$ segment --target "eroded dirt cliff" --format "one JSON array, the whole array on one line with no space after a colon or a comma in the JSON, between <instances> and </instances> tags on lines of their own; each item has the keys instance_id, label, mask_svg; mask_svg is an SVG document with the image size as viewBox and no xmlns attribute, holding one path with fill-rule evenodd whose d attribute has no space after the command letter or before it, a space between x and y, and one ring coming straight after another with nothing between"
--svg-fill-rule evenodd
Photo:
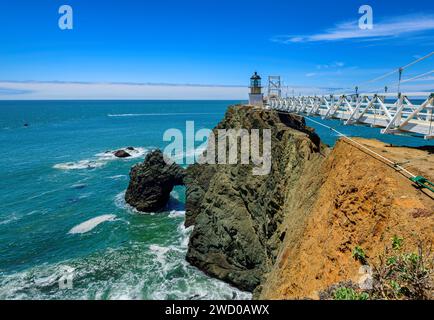
<instances>
[{"instance_id":1,"label":"eroded dirt cliff","mask_svg":"<svg viewBox=\"0 0 434 320\"><path fill-rule=\"evenodd\" d=\"M318 298L319 292L334 284L345 281L357 282L360 277L360 263L352 257L352 252L356 246L363 248L370 260L374 262L395 235L404 238L407 251L414 251L420 241L427 243L434 241L434 201L430 192L426 190L419 190L400 172L379 160L347 140L341 140L319 168L316 179L320 179L322 185L313 196L315 200L314 205L301 206L294 211L286 210L285 219L282 224L286 229L287 237L282 245L276 262L260 289L257 297L264 299L287 299ZM355 139L359 142L386 157L403 164L410 170L431 179L434 174L434 156L428 152L414 149L389 147L380 142L372 140ZM300 224L298 217L308 215L304 223Z\"/></svg>"}]
</instances>

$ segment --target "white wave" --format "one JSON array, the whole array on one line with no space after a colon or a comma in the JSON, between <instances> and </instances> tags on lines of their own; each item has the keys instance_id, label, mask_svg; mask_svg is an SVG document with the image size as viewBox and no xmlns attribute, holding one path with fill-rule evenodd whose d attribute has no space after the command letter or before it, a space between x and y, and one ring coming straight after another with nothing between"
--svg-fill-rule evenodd
<instances>
[{"instance_id":1,"label":"white wave","mask_svg":"<svg viewBox=\"0 0 434 320\"><path fill-rule=\"evenodd\" d=\"M187 249L191 233L193 232L194 226L189 226L191 227L186 228L183 221L177 228L180 235L181 235L179 239L180 247L186 249Z\"/></svg>"},{"instance_id":2,"label":"white wave","mask_svg":"<svg viewBox=\"0 0 434 320\"><path fill-rule=\"evenodd\" d=\"M157 254L164 254L166 253L171 249L167 247L162 247L158 245L150 245L149 248L151 251L156 253Z\"/></svg>"},{"instance_id":3,"label":"white wave","mask_svg":"<svg viewBox=\"0 0 434 320\"><path fill-rule=\"evenodd\" d=\"M72 228L69 232L69 234L80 234L85 233L90 231L96 227L100 224L107 221L114 221L116 217L116 215L109 214L107 215L102 215L88 220Z\"/></svg>"},{"instance_id":4,"label":"white wave","mask_svg":"<svg viewBox=\"0 0 434 320\"><path fill-rule=\"evenodd\" d=\"M80 160L82 161L74 162L70 162L57 164L52 167L56 169L67 170L73 170L88 169L92 169L101 167L105 165L105 163L100 161L84 160Z\"/></svg>"},{"instance_id":5,"label":"white wave","mask_svg":"<svg viewBox=\"0 0 434 320\"><path fill-rule=\"evenodd\" d=\"M112 179L117 180L127 178L127 175L116 175L108 177L108 179Z\"/></svg>"},{"instance_id":6,"label":"white wave","mask_svg":"<svg viewBox=\"0 0 434 320\"><path fill-rule=\"evenodd\" d=\"M171 197L172 197L177 200L181 199L180 198L180 196L178 192L174 190L170 193Z\"/></svg>"},{"instance_id":7,"label":"white wave","mask_svg":"<svg viewBox=\"0 0 434 320\"><path fill-rule=\"evenodd\" d=\"M81 183L75 183L77 184L73 184L71 187L71 188L78 189L82 189L86 187L88 185Z\"/></svg>"},{"instance_id":8,"label":"white wave","mask_svg":"<svg viewBox=\"0 0 434 320\"><path fill-rule=\"evenodd\" d=\"M120 209L126 209L127 204L125 200L125 191L122 192L118 194L114 197L114 202L117 208L118 207Z\"/></svg>"},{"instance_id":9,"label":"white wave","mask_svg":"<svg viewBox=\"0 0 434 320\"><path fill-rule=\"evenodd\" d=\"M131 151L127 147L125 148L117 149L113 151L108 151L101 153L95 155L96 159L80 160L82 161L61 163L52 166L56 169L67 170L72 170L93 169L102 167L106 165L109 161L120 160L129 160L133 159L142 158L148 151L148 149L139 147L134 147ZM123 150L129 153L132 156L125 158L119 158L115 156L115 152L119 150Z\"/></svg>"},{"instance_id":10,"label":"white wave","mask_svg":"<svg viewBox=\"0 0 434 320\"><path fill-rule=\"evenodd\" d=\"M19 217L14 213L11 214L6 217L6 219L0 221L0 225L5 225L18 220L21 218Z\"/></svg>"},{"instance_id":11,"label":"white wave","mask_svg":"<svg viewBox=\"0 0 434 320\"><path fill-rule=\"evenodd\" d=\"M111 150L101 153L96 154L95 156L100 160L107 161L113 160L117 160L121 159L115 156L115 152L119 150L122 150L126 152L132 156L125 158L121 158L126 160L139 158L144 156L147 153L148 149L139 147L134 147L134 149L130 150L126 148L122 148L115 150Z\"/></svg>"},{"instance_id":12,"label":"white wave","mask_svg":"<svg viewBox=\"0 0 434 320\"><path fill-rule=\"evenodd\" d=\"M143 215L146 214L150 215L154 215L154 213L147 213L141 212L136 209L127 203L126 203L125 199L125 195L126 191L123 191L115 196L114 199L115 206L119 208L120 209L125 210L132 214L139 214Z\"/></svg>"},{"instance_id":13,"label":"white wave","mask_svg":"<svg viewBox=\"0 0 434 320\"><path fill-rule=\"evenodd\" d=\"M103 252L70 260L66 260L53 264L44 263L25 270L10 274L0 274L0 299L31 299L35 300L46 299L72 300L95 299L164 299L181 300L192 299L196 300L203 299L213 300L232 299L251 299L251 293L242 292L219 280L207 277L204 273L188 264L185 258L187 247L183 247L181 243L176 239L162 243L158 241L151 245L138 241L130 247L109 248ZM65 267L73 269L74 290L58 290L58 281L62 275ZM188 239L188 234L192 229L186 229L181 222L178 228L172 231L184 239ZM111 273L111 277L101 277L97 275Z\"/></svg>"},{"instance_id":14,"label":"white wave","mask_svg":"<svg viewBox=\"0 0 434 320\"><path fill-rule=\"evenodd\" d=\"M166 300L174 296L181 300L194 299L198 300L203 299L251 299L252 295L249 293L241 291L217 279L207 278L207 281L197 281L205 275L196 268L191 267L185 259L184 259L190 234L193 228L185 228L183 222L178 226L177 230L180 235L179 243L168 246L152 245L148 248L153 253L155 261L159 264L158 275L163 281L159 282L153 289L151 293L151 299ZM169 274L175 269L179 270L184 275L181 277L174 277Z\"/></svg>"},{"instance_id":15,"label":"white wave","mask_svg":"<svg viewBox=\"0 0 434 320\"><path fill-rule=\"evenodd\" d=\"M185 215L185 211L178 211L174 210L170 212L168 216L170 218L175 218L184 217Z\"/></svg>"},{"instance_id":16,"label":"white wave","mask_svg":"<svg viewBox=\"0 0 434 320\"><path fill-rule=\"evenodd\" d=\"M121 209L129 211L131 213L141 213L133 207L126 203L125 199L125 195L126 191L122 191L124 192L121 192L114 197L114 200L115 206Z\"/></svg>"},{"instance_id":17,"label":"white wave","mask_svg":"<svg viewBox=\"0 0 434 320\"><path fill-rule=\"evenodd\" d=\"M167 251L168 253L170 249L171 248L166 247L162 247L157 245L150 245L149 247L150 251L154 253L156 261L160 263L162 270L160 271L164 273L167 270L165 269L168 265L168 262L166 258Z\"/></svg>"}]
</instances>

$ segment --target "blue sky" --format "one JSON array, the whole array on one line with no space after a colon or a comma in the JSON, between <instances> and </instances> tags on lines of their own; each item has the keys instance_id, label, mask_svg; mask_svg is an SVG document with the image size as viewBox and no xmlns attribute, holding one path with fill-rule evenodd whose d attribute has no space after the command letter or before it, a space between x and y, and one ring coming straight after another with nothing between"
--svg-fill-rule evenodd
<instances>
[{"instance_id":1,"label":"blue sky","mask_svg":"<svg viewBox=\"0 0 434 320\"><path fill-rule=\"evenodd\" d=\"M251 73L256 70L263 76L274 74L281 75L286 85L297 91L349 88L390 71L434 50L434 1L350 1L281 1L231 0L184 1L94 0L16 0L0 2L0 98L43 97L50 90L68 90L66 83L75 82L75 86L84 86L88 83L138 83L144 98L154 89L147 83L209 85L210 98L215 97L242 98L245 89L230 87L247 85ZM74 29L63 31L58 28L58 8L65 3L74 9ZM360 30L357 25L359 7L365 4L372 5L374 16L374 30ZM408 70L404 76L409 78L434 70L434 56ZM430 74L416 82L409 84L409 89L434 90L434 74ZM381 82L361 86L361 90L371 90L388 84L393 85L398 77L394 76ZM98 95L104 95L104 89L99 88ZM72 93L65 93L65 97L70 98ZM123 91L122 85L115 90Z\"/></svg>"}]
</instances>

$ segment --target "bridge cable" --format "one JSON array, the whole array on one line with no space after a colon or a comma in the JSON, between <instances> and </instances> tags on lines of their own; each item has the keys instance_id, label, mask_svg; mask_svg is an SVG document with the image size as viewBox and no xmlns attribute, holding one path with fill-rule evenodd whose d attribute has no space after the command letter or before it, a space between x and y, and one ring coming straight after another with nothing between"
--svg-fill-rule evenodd
<instances>
[{"instance_id":1,"label":"bridge cable","mask_svg":"<svg viewBox=\"0 0 434 320\"><path fill-rule=\"evenodd\" d=\"M431 71L415 76L414 77L402 80L401 83L402 84L417 80L425 77L429 75L434 73L434 70L431 70ZM394 86L399 84L400 83L392 82L394 83L389 83L386 87ZM383 89L383 88L384 87L380 88Z\"/></svg>"},{"instance_id":2,"label":"bridge cable","mask_svg":"<svg viewBox=\"0 0 434 320\"><path fill-rule=\"evenodd\" d=\"M430 71L417 76L407 79L403 80L402 83L405 83L420 79L420 78L424 78L424 77L429 75L433 73L434 73L434 70L432 70Z\"/></svg>"},{"instance_id":3,"label":"bridge cable","mask_svg":"<svg viewBox=\"0 0 434 320\"><path fill-rule=\"evenodd\" d=\"M376 82L385 78L398 72L402 72L401 73L406 69L412 66L429 58L434 55L434 51L425 56L418 59L404 66L389 72L379 77L360 83L359 86L365 84Z\"/></svg>"},{"instance_id":4,"label":"bridge cable","mask_svg":"<svg viewBox=\"0 0 434 320\"><path fill-rule=\"evenodd\" d=\"M310 121L328 129L335 132L341 136L342 137L348 140L367 151L383 160L389 164L403 172L404 172L412 178L416 178L417 176L401 166L395 162L383 156L372 150L360 143L349 137L345 134L339 131L332 127L328 126L309 117L305 116L302 116L306 119ZM300 115L292 113L284 111L279 111L277 112L281 112L289 114Z\"/></svg>"}]
</instances>

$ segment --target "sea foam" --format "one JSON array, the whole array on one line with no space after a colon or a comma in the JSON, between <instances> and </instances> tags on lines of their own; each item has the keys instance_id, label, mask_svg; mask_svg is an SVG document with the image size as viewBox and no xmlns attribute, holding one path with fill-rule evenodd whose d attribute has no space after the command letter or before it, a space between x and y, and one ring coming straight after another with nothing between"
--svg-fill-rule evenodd
<instances>
[{"instance_id":1,"label":"sea foam","mask_svg":"<svg viewBox=\"0 0 434 320\"><path fill-rule=\"evenodd\" d=\"M184 217L185 215L185 211L180 211L174 210L170 212L168 216L170 218L175 218Z\"/></svg>"},{"instance_id":2,"label":"sea foam","mask_svg":"<svg viewBox=\"0 0 434 320\"><path fill-rule=\"evenodd\" d=\"M55 169L68 170L69 170L92 169L101 167L105 165L105 163L100 161L84 160L76 162L70 162L57 164L53 166Z\"/></svg>"},{"instance_id":3,"label":"sea foam","mask_svg":"<svg viewBox=\"0 0 434 320\"><path fill-rule=\"evenodd\" d=\"M108 151L96 154L93 159L88 159L75 162L70 162L55 164L52 168L63 170L73 170L92 169L99 168L105 166L108 162L116 160L129 160L133 159L142 158L149 150L145 148L138 147L131 150L124 148L119 149L112 151ZM123 150L129 153L132 156L125 158L118 158L113 154L118 150Z\"/></svg>"}]
</instances>

